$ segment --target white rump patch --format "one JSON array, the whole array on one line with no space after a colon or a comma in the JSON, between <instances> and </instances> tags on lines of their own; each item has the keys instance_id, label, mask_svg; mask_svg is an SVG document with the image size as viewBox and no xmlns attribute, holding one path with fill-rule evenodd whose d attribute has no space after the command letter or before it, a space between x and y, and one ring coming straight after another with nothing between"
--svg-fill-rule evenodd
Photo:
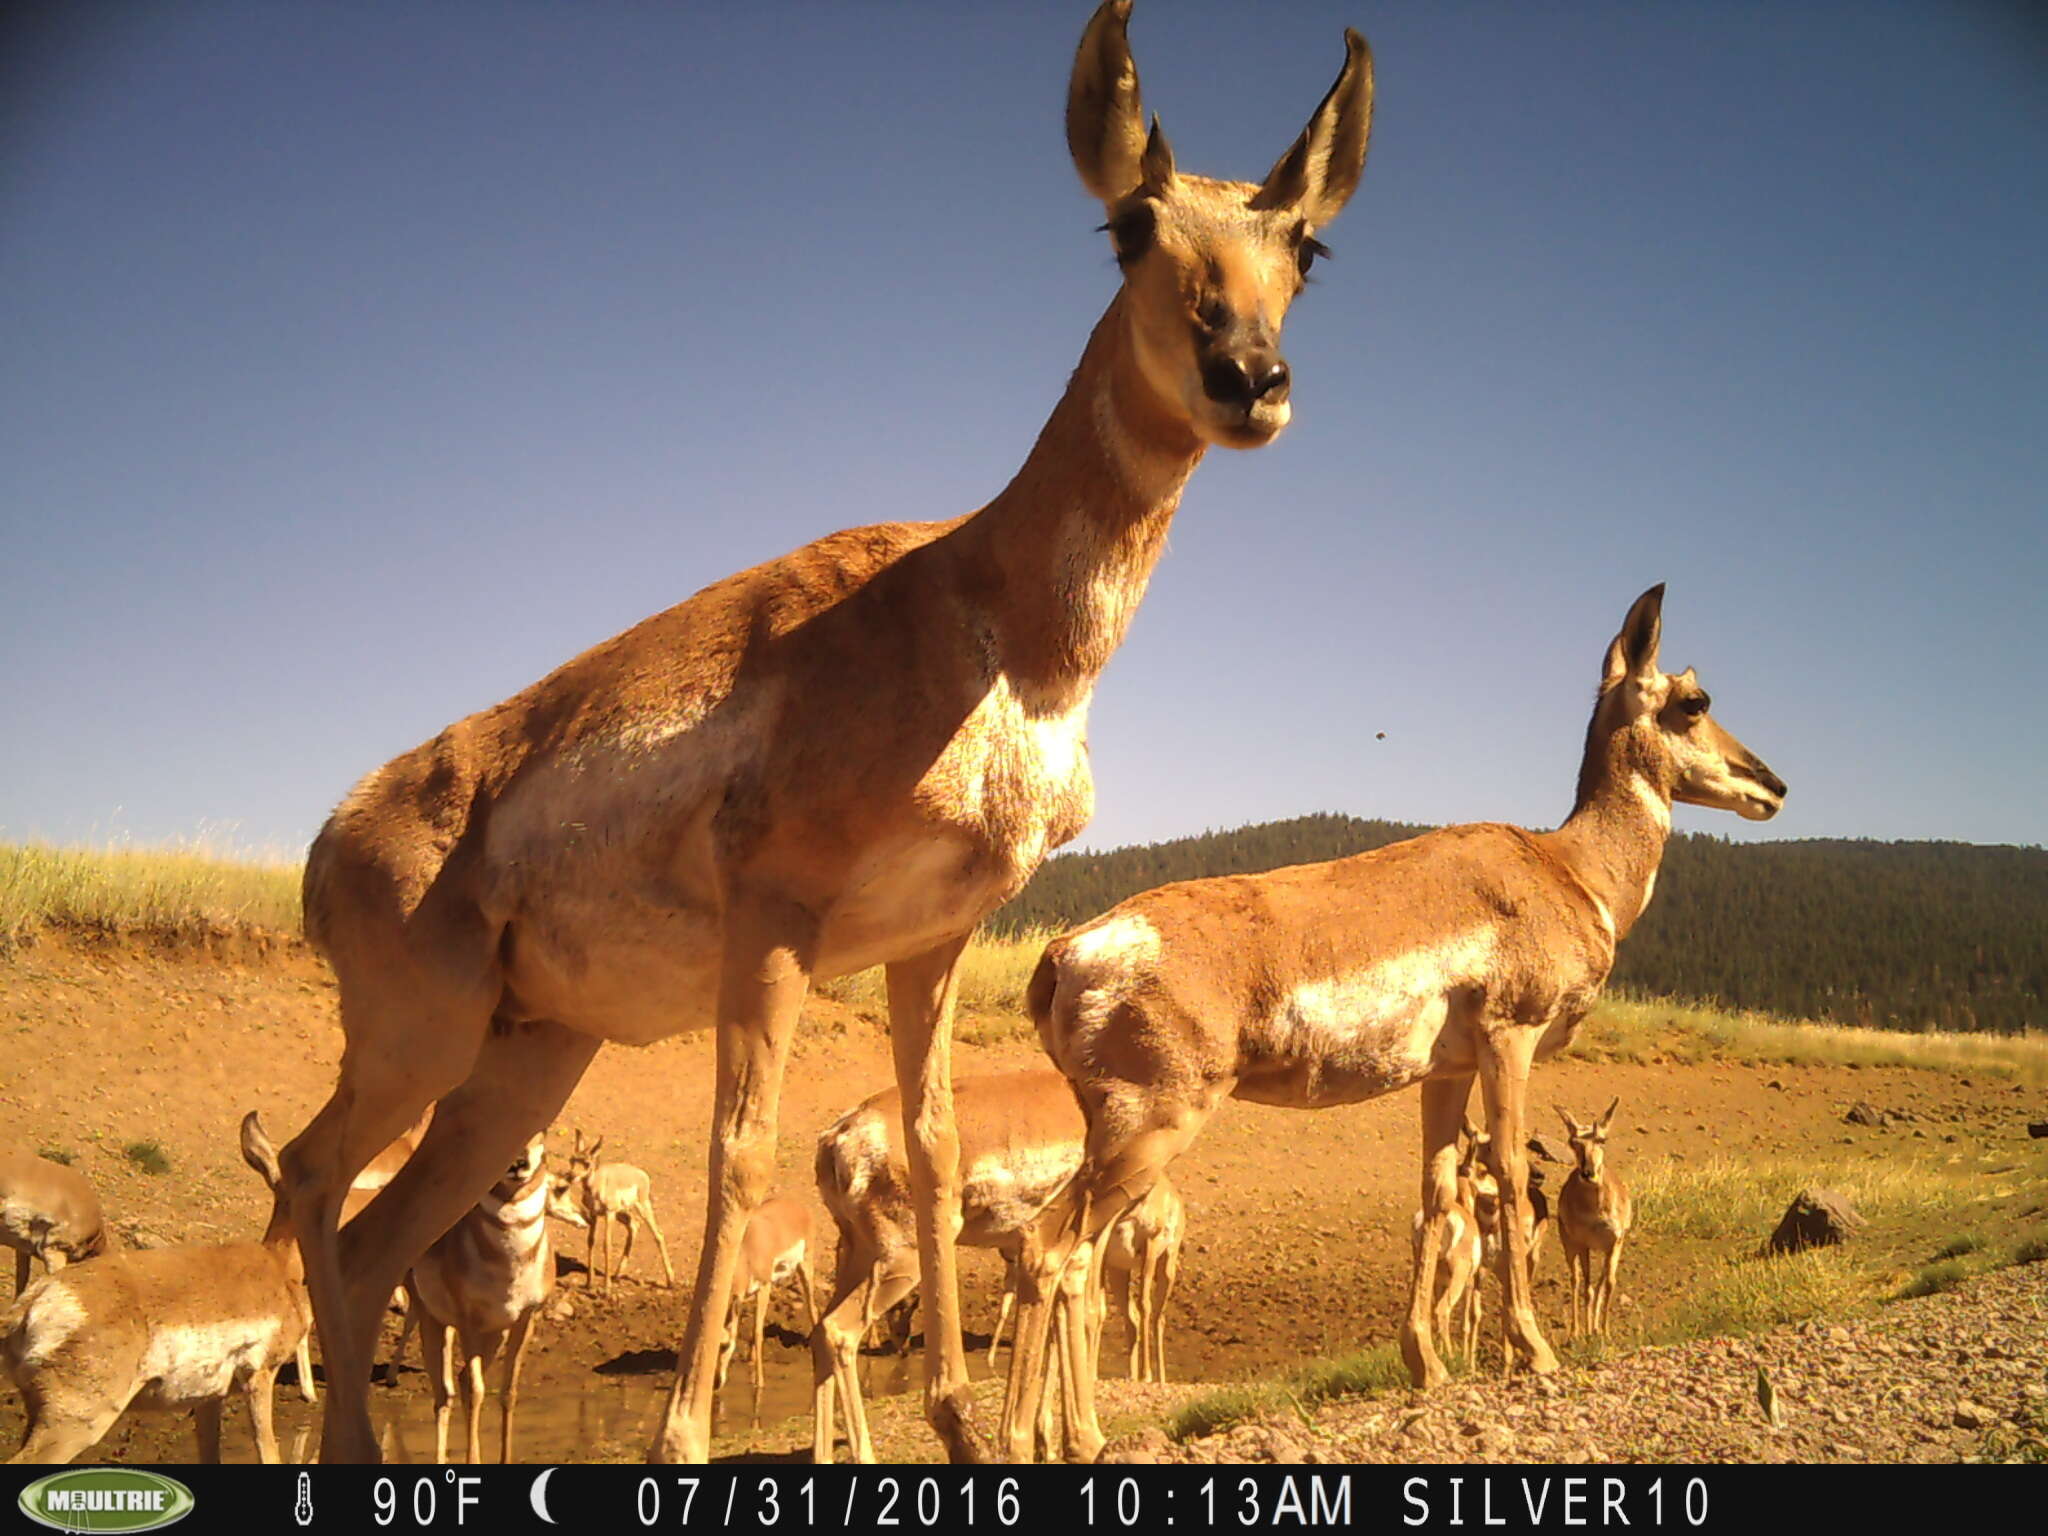
<instances>
[{"instance_id":1,"label":"white rump patch","mask_svg":"<svg viewBox=\"0 0 2048 1536\"><path fill-rule=\"evenodd\" d=\"M29 1300L20 1312L15 1337L20 1340L20 1360L25 1367L45 1363L90 1321L83 1305L65 1280L49 1278L31 1289Z\"/></svg>"}]
</instances>

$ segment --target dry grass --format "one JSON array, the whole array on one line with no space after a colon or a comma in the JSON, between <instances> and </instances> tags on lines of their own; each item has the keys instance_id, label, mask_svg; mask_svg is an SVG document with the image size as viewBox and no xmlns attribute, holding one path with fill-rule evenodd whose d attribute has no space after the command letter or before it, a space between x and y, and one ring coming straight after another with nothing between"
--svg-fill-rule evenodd
<instances>
[{"instance_id":1,"label":"dry grass","mask_svg":"<svg viewBox=\"0 0 2048 1536\"><path fill-rule=\"evenodd\" d=\"M963 953L958 975L958 1039L968 1044L987 1045L1010 1039L1032 1039L1035 1030L1024 1014L1024 994L1044 946L1059 930L1034 927L1007 938L979 932ZM881 967L824 982L819 989L832 998L880 1018L887 1017L886 985Z\"/></svg>"},{"instance_id":2,"label":"dry grass","mask_svg":"<svg viewBox=\"0 0 2048 1536\"><path fill-rule=\"evenodd\" d=\"M1570 1054L1595 1061L1690 1064L1710 1060L1753 1065L1896 1066L1966 1071L2033 1084L2048 1083L2048 1036L1977 1033L1911 1033L1720 1011L1706 1005L1654 999L1617 998L1604 1001L1584 1024Z\"/></svg>"},{"instance_id":3,"label":"dry grass","mask_svg":"<svg viewBox=\"0 0 2048 1536\"><path fill-rule=\"evenodd\" d=\"M57 848L39 844L0 844L0 943L24 940L46 923L115 931L183 931L254 928L296 932L300 923L300 864L279 856L205 843L156 848L127 847Z\"/></svg>"}]
</instances>

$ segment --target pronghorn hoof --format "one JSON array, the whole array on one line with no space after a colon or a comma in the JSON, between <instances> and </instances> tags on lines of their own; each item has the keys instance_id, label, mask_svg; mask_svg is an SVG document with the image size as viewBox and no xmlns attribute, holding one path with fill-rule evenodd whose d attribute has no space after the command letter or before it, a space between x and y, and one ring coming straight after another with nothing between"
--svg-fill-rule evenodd
<instances>
[{"instance_id":1,"label":"pronghorn hoof","mask_svg":"<svg viewBox=\"0 0 2048 1536\"><path fill-rule=\"evenodd\" d=\"M927 1418L946 1448L948 1462L954 1464L991 1464L997 1459L988 1443L973 1423L973 1400L970 1391L963 1384L931 1403Z\"/></svg>"}]
</instances>

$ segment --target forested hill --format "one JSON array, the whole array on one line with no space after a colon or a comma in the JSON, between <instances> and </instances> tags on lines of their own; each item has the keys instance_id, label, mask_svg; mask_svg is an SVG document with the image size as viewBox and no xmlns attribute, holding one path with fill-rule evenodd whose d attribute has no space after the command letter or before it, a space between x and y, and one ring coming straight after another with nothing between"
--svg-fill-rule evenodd
<instances>
[{"instance_id":1,"label":"forested hill","mask_svg":"<svg viewBox=\"0 0 2048 1536\"><path fill-rule=\"evenodd\" d=\"M1702 835L1680 835L1671 841L1651 908L1623 944L1613 980L1623 987L1799 1016L1913 1029L1979 1028L2004 1032L2048 1026L2048 850L1935 842L1816 840L1742 844ZM991 922L1001 932L1038 924L1062 928L1099 913L1130 895L1166 882L1345 856L1421 833L1418 826L1327 813L1104 852L1058 855Z\"/></svg>"}]
</instances>

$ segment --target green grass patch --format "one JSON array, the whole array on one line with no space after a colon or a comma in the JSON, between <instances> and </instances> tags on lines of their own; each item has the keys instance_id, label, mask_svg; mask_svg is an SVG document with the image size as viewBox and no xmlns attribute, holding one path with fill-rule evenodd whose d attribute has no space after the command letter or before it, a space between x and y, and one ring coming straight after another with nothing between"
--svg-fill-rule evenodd
<instances>
[{"instance_id":1,"label":"green grass patch","mask_svg":"<svg viewBox=\"0 0 2048 1536\"><path fill-rule=\"evenodd\" d=\"M1838 1161L1756 1158L1650 1162L1630 1174L1638 1229L1701 1239L1744 1239L1759 1247L1802 1187L1815 1184L1841 1192L1867 1221L1889 1220L1942 1207L1951 1208L1977 1194L1978 1175L1960 1165L1925 1165L1846 1157Z\"/></svg>"},{"instance_id":2,"label":"green grass patch","mask_svg":"<svg viewBox=\"0 0 2048 1536\"><path fill-rule=\"evenodd\" d=\"M161 848L124 847L57 848L39 844L0 844L0 942L20 941L49 924L112 930L188 931L247 928L296 931L300 925L300 864L277 855L197 842Z\"/></svg>"},{"instance_id":3,"label":"green grass patch","mask_svg":"<svg viewBox=\"0 0 2048 1536\"><path fill-rule=\"evenodd\" d=\"M172 1165L170 1157L158 1141L152 1139L132 1142L123 1147L123 1155L145 1173L152 1175L161 1175L170 1171Z\"/></svg>"},{"instance_id":4,"label":"green grass patch","mask_svg":"<svg viewBox=\"0 0 2048 1536\"><path fill-rule=\"evenodd\" d=\"M1980 1234L1972 1232L1960 1235L1952 1239L1936 1252L1933 1257L1937 1261L1963 1258L1987 1248L1987 1240Z\"/></svg>"},{"instance_id":5,"label":"green grass patch","mask_svg":"<svg viewBox=\"0 0 2048 1536\"><path fill-rule=\"evenodd\" d=\"M1778 1326L1850 1313L1876 1298L1873 1280L1844 1249L1809 1250L1788 1256L1743 1258L1703 1275L1668 1316L1662 1333L1670 1340L1750 1334Z\"/></svg>"},{"instance_id":6,"label":"green grass patch","mask_svg":"<svg viewBox=\"0 0 2048 1536\"><path fill-rule=\"evenodd\" d=\"M2013 1264L2025 1264L2048 1261L2048 1229L2019 1240L2013 1251Z\"/></svg>"},{"instance_id":7,"label":"green grass patch","mask_svg":"<svg viewBox=\"0 0 2048 1536\"><path fill-rule=\"evenodd\" d=\"M1973 1272L1972 1267L1959 1258L1949 1258L1922 1266L1897 1293L1901 1299L1933 1295L1955 1288Z\"/></svg>"},{"instance_id":8,"label":"green grass patch","mask_svg":"<svg viewBox=\"0 0 2048 1536\"><path fill-rule=\"evenodd\" d=\"M52 1145L44 1145L38 1149L38 1156L54 1163L69 1166L75 1162L76 1154L70 1150Z\"/></svg>"},{"instance_id":9,"label":"green grass patch","mask_svg":"<svg viewBox=\"0 0 2048 1536\"><path fill-rule=\"evenodd\" d=\"M1395 1346L1384 1345L1332 1360L1313 1361L1280 1377L1221 1388L1183 1404L1166 1420L1167 1433L1177 1440L1202 1437L1279 1412L1289 1412L1306 1419L1311 1409L1326 1401L1407 1387L1408 1377Z\"/></svg>"}]
</instances>

